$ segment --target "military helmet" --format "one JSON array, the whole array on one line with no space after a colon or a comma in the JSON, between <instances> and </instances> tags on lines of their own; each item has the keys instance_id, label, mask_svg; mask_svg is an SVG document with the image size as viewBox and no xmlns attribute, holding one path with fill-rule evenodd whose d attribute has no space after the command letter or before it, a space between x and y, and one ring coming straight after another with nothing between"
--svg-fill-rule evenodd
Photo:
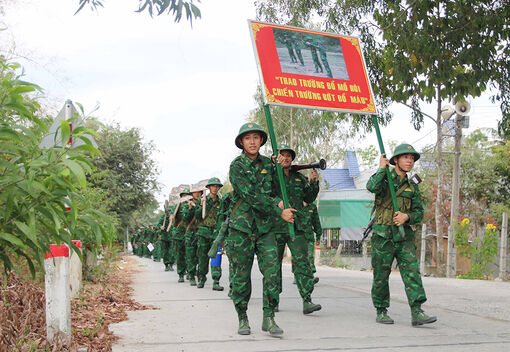
<instances>
[{"instance_id":1,"label":"military helmet","mask_svg":"<svg viewBox=\"0 0 510 352\"><path fill-rule=\"evenodd\" d=\"M307 42L308 40L312 40L314 39L310 36L307 36L306 38Z\"/></svg>"},{"instance_id":2,"label":"military helmet","mask_svg":"<svg viewBox=\"0 0 510 352\"><path fill-rule=\"evenodd\" d=\"M420 158L420 154L409 144L403 143L405 144L401 144L396 147L390 160L390 165L394 165L396 164L394 160L394 158L400 155L406 154L410 153L414 155L414 161L416 161Z\"/></svg>"},{"instance_id":3,"label":"military helmet","mask_svg":"<svg viewBox=\"0 0 510 352\"><path fill-rule=\"evenodd\" d=\"M289 151L292 157L292 160L294 160L296 156L296 154L294 150L290 148L287 144L282 143L278 145L278 149L280 152L283 151Z\"/></svg>"},{"instance_id":4,"label":"military helmet","mask_svg":"<svg viewBox=\"0 0 510 352\"><path fill-rule=\"evenodd\" d=\"M186 195L190 195L190 189L188 188L184 188L179 194L179 196L182 196L183 194Z\"/></svg>"},{"instance_id":5,"label":"military helmet","mask_svg":"<svg viewBox=\"0 0 510 352\"><path fill-rule=\"evenodd\" d=\"M267 134L262 127L257 124L252 122L248 122L248 123L243 124L239 130L239 132L235 139L235 144L238 148L243 149L243 147L240 142L240 140L244 134L248 133L249 132L257 132L261 133L262 137L262 142L261 146L262 146L266 143L267 139Z\"/></svg>"},{"instance_id":6,"label":"military helmet","mask_svg":"<svg viewBox=\"0 0 510 352\"><path fill-rule=\"evenodd\" d=\"M214 177L213 177L209 179L207 185L206 183L206 187L213 185L219 185L221 188L223 185L219 179L220 178Z\"/></svg>"}]
</instances>

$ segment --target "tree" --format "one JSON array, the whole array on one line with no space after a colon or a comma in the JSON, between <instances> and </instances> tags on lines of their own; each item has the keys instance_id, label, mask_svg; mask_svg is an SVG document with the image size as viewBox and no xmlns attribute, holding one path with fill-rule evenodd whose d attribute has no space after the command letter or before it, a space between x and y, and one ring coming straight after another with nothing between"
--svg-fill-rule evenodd
<instances>
[{"instance_id":1,"label":"tree","mask_svg":"<svg viewBox=\"0 0 510 352\"><path fill-rule=\"evenodd\" d=\"M157 180L158 170L156 164L151 155L155 148L153 142L145 143L138 128L123 129L118 123L98 126L97 144L102 156L92 161L98 172L89 176L89 180L92 185L103 190L108 196L111 203L110 210L119 217L122 232L128 227L133 229L136 224L133 215L137 210L139 214L145 214L144 208L150 209L149 213L158 207L153 195L159 188Z\"/></svg>"},{"instance_id":2,"label":"tree","mask_svg":"<svg viewBox=\"0 0 510 352\"><path fill-rule=\"evenodd\" d=\"M266 19L280 23L287 20L296 23L306 23L315 13L323 20L326 29L346 33L358 34L364 44L365 57L374 85L374 92L380 101L386 102L390 100L410 104L413 109L411 121L418 130L423 122L423 115L419 109L419 103L437 101L436 121L438 140L436 149L438 171L436 205L442 204L442 182L441 107L444 100L460 101L469 96L477 97L489 87L497 88L491 99L500 101L503 118L499 125L500 135L510 134L510 48L507 44L509 40L510 3L489 0L465 1L429 0L418 1L414 0L399 1L387 0L366 1L358 0L329 1L287 0L260 0L257 4L259 15ZM436 230L438 241L442 238L440 222L441 209L436 208Z\"/></svg>"},{"instance_id":3,"label":"tree","mask_svg":"<svg viewBox=\"0 0 510 352\"><path fill-rule=\"evenodd\" d=\"M180 22L184 10L187 19L192 24L193 19L199 18L201 17L201 13L198 7L193 2L193 0L188 1L178 0L139 0L139 9L135 12L140 12L147 11L152 18L154 14L158 16L166 13L174 16L174 22ZM79 0L79 6L75 14L79 12L88 4L93 10L97 10L98 7L103 7L103 1L99 0ZM196 1L200 3L200 0Z\"/></svg>"},{"instance_id":4,"label":"tree","mask_svg":"<svg viewBox=\"0 0 510 352\"><path fill-rule=\"evenodd\" d=\"M8 62L0 56L0 259L5 272L11 270L13 265L12 258L25 258L32 274L35 275L36 266L42 269L44 255L52 243L65 243L71 248L76 248L71 243L71 239L88 239L93 237L96 243L110 243L113 219L99 210L92 198L87 198L86 173L91 172L93 168L90 158L99 153L83 135L95 133L83 126L73 129L73 138L77 140L81 139L85 144L75 148L68 148L66 144L71 134L69 121L62 121L60 128L62 145L47 149L38 148L44 134L47 133L50 119L38 119L40 106L29 94L42 90L38 86L22 80L21 67L17 64Z\"/></svg>"}]
</instances>

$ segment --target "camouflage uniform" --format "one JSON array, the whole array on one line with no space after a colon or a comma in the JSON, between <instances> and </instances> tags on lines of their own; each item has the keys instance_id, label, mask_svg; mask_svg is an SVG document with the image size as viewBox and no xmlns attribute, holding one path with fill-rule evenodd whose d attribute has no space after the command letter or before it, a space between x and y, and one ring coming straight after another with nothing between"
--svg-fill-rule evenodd
<instances>
[{"instance_id":1,"label":"camouflage uniform","mask_svg":"<svg viewBox=\"0 0 510 352\"><path fill-rule=\"evenodd\" d=\"M199 223L198 232L197 254L198 258L198 280L199 286L207 281L206 276L208 272L210 259L208 255L208 252L211 247L214 240L216 238L215 233L216 222L221 208L221 200L218 195L214 201L211 196L207 194L206 201L206 215L204 220L202 217L202 208L200 200L195 210L195 217ZM214 283L219 283L221 276L221 267L217 266L211 266L211 275Z\"/></svg>"},{"instance_id":2,"label":"camouflage uniform","mask_svg":"<svg viewBox=\"0 0 510 352\"><path fill-rule=\"evenodd\" d=\"M301 40L295 35L293 35L291 40L293 45L295 49L296 54L302 66L304 66L304 62L301 51Z\"/></svg>"},{"instance_id":3,"label":"camouflage uniform","mask_svg":"<svg viewBox=\"0 0 510 352\"><path fill-rule=\"evenodd\" d=\"M174 209L175 211L175 206L169 206L166 212L160 219L158 223L158 228L160 228L164 225L164 229L160 230L161 234L161 252L163 260L164 265L166 270L170 270L174 262L174 257L172 249L171 233L171 229L167 231L170 215L173 214Z\"/></svg>"},{"instance_id":4,"label":"camouflage uniform","mask_svg":"<svg viewBox=\"0 0 510 352\"><path fill-rule=\"evenodd\" d=\"M316 273L316 269L314 263L315 242L320 241L322 234L322 229L318 212L317 206L313 203L308 203L303 209L310 217L310 223L311 227L307 230L305 235L307 240L308 245L309 261L311 269L314 274Z\"/></svg>"},{"instance_id":5,"label":"camouflage uniform","mask_svg":"<svg viewBox=\"0 0 510 352\"><path fill-rule=\"evenodd\" d=\"M234 159L230 166L229 178L233 187L232 200L235 210L230 220L229 234L225 242L231 270L231 296L237 312L240 317L245 316L251 294L251 272L255 252L257 256L259 268L263 276L263 311L265 317L274 317L274 310L278 303L279 294L277 284L278 276L277 253L274 233L270 232L275 217L281 215L282 211L278 206L280 199L273 197L273 166L270 159L259 154L255 160L251 160L243 153Z\"/></svg>"},{"instance_id":6,"label":"camouflage uniform","mask_svg":"<svg viewBox=\"0 0 510 352\"><path fill-rule=\"evenodd\" d=\"M188 205L183 207L184 214L184 218L187 225L185 235L185 246L186 268L186 272L191 284L195 285L195 278L197 274L197 266L198 262L197 253L198 227L198 220L195 216L195 208L200 204L200 198L196 200L190 200L190 204L194 204L190 210Z\"/></svg>"},{"instance_id":7,"label":"camouflage uniform","mask_svg":"<svg viewBox=\"0 0 510 352\"><path fill-rule=\"evenodd\" d=\"M297 59L294 53L293 44L293 40L287 35L286 34L283 38L283 42L284 42L288 50L289 55L292 63L297 63Z\"/></svg>"},{"instance_id":8,"label":"camouflage uniform","mask_svg":"<svg viewBox=\"0 0 510 352\"><path fill-rule=\"evenodd\" d=\"M388 183L385 170L381 168L371 176L367 183L367 190L375 194L376 219L373 226L372 245L372 259L373 275L372 298L373 304L378 309L388 309L390 302L390 295L388 281L393 260L397 259L401 276L403 280L409 304L412 308L421 306L426 300L425 292L422 284L414 239L414 232L410 225L418 225L422 220L424 212L418 185L411 184L407 176L400 182L400 177L393 168L390 175L396 192L404 185L404 190L397 198L400 211L409 215L409 220L404 224L405 238L400 235L397 226L393 225L393 207L389 193Z\"/></svg>"},{"instance_id":9,"label":"camouflage uniform","mask_svg":"<svg viewBox=\"0 0 510 352\"><path fill-rule=\"evenodd\" d=\"M285 184L291 207L298 211L294 214L294 221L295 238L292 242L288 233L288 224L282 219L278 219L275 223L274 232L277 234L276 239L278 250L279 269L278 274L279 292L282 293L282 262L285 246L288 245L292 255L292 262L297 285L300 294L304 302L309 302L314 288L314 279L312 270L309 264L308 242L307 233L311 226L309 213L304 210L303 201L307 203L312 203L316 198L319 191L319 185L317 181L309 183L305 177L301 173L293 171L289 171L289 175L284 175ZM275 191L278 195L280 193L279 185Z\"/></svg>"},{"instance_id":10,"label":"camouflage uniform","mask_svg":"<svg viewBox=\"0 0 510 352\"><path fill-rule=\"evenodd\" d=\"M321 72L322 74L323 70L323 69L319 61L319 59L317 53L317 47L312 43L312 39L311 38L307 38L306 42L305 40L305 45L310 49L315 68L315 73Z\"/></svg>"},{"instance_id":11,"label":"camouflage uniform","mask_svg":"<svg viewBox=\"0 0 510 352\"><path fill-rule=\"evenodd\" d=\"M184 218L184 209L188 207L186 202L177 204L177 212L173 221L171 229L171 234L174 247L175 259L176 264L180 282L183 282L183 279L186 272L185 245L185 236L186 224Z\"/></svg>"},{"instance_id":12,"label":"camouflage uniform","mask_svg":"<svg viewBox=\"0 0 510 352\"><path fill-rule=\"evenodd\" d=\"M318 40L315 44L315 46L319 52L320 57L324 67L326 69L327 75L330 79L331 78L333 77L332 72L329 65L327 58L327 54L325 49L322 43L322 41Z\"/></svg>"}]
</instances>

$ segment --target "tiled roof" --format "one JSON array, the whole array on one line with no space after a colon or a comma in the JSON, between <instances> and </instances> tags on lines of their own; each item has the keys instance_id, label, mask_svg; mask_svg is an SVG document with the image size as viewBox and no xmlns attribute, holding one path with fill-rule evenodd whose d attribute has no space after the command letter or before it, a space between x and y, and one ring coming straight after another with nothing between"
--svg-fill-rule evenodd
<instances>
[{"instance_id":1,"label":"tiled roof","mask_svg":"<svg viewBox=\"0 0 510 352\"><path fill-rule=\"evenodd\" d=\"M351 189L356 189L353 179L349 174L349 169L328 169L321 171L323 177L322 186L321 188L330 190Z\"/></svg>"},{"instance_id":2,"label":"tiled roof","mask_svg":"<svg viewBox=\"0 0 510 352\"><path fill-rule=\"evenodd\" d=\"M360 172L356 155L354 151L347 151L345 152L346 160L346 166L349 172L349 176L353 177L361 175L360 174Z\"/></svg>"}]
</instances>

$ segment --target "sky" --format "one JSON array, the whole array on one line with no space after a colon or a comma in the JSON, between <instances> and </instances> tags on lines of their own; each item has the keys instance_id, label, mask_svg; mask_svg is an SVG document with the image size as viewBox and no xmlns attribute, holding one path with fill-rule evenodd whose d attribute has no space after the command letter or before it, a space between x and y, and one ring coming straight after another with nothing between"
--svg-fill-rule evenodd
<instances>
[{"instance_id":1,"label":"sky","mask_svg":"<svg viewBox=\"0 0 510 352\"><path fill-rule=\"evenodd\" d=\"M99 103L101 108L93 114L104 122L117 121L125 128L139 127L146 141L153 141L158 151L153 155L160 170L159 180L162 190L156 197L162 205L172 187L185 183L193 183L212 177L227 178L230 161L240 153L234 145L234 138L256 103L253 98L259 78L248 28L248 19L255 19L253 0L203 0L198 4L203 17L193 22L193 28L185 19L176 24L169 15L152 18L146 13L135 13L139 0L104 0L104 7L95 12L86 7L78 15L73 15L77 8L78 0L8 0L2 2L5 14L0 21L0 26L7 29L0 32L0 47L7 48L15 43L16 61L23 65L27 80L40 85L56 110L63 106L66 99L81 103L87 113ZM416 132L410 123L411 109L395 103L392 107L394 117L390 125L380 128L383 140L412 143L417 149L436 142L435 123L426 117L424 127ZM487 95L471 100L470 127L464 134L483 127L496 128L501 116L499 106L490 102ZM377 145L376 135L372 133L356 142L356 146ZM421 110L435 117L436 105L421 105Z\"/></svg>"}]
</instances>

